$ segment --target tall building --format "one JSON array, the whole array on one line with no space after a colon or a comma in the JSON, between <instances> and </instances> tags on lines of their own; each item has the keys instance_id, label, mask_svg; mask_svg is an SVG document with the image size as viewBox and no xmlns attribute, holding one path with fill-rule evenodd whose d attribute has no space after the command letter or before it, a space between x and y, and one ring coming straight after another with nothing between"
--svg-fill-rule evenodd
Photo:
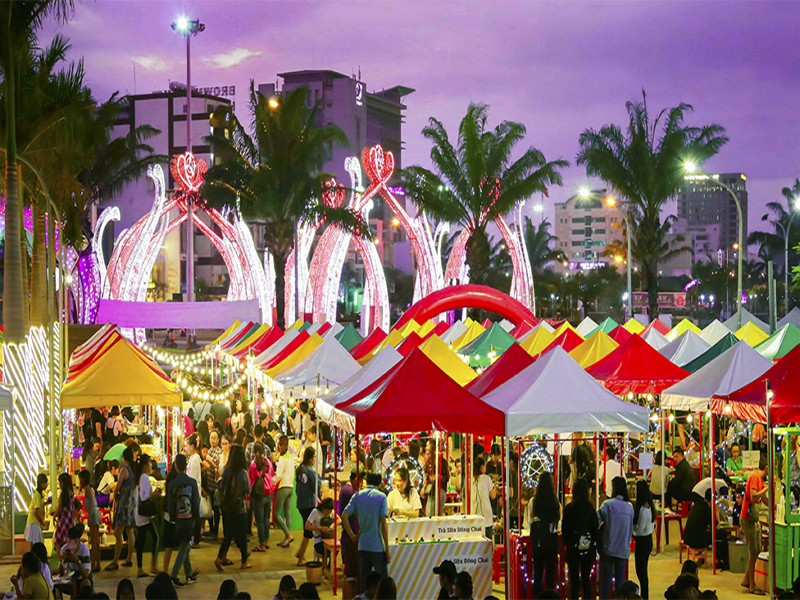
<instances>
[{"instance_id":1,"label":"tall building","mask_svg":"<svg viewBox=\"0 0 800 600\"><path fill-rule=\"evenodd\" d=\"M185 85L172 83L169 90L129 96L112 132L112 138L124 136L140 125L149 125L160 131L157 135L147 140L154 152L171 158L186 151L186 122L187 106ZM154 268L153 282L165 286L164 297L170 301L177 294L185 293L186 224L168 234ZM125 187L108 205L118 206L121 214L120 222L109 224L104 245L105 256L109 257L114 238L121 231L128 228L151 210L154 198L154 185L146 175ZM192 97L192 150L196 157L205 159L209 166L213 163L213 150L204 140L211 132L209 117L217 108L231 105L230 99L201 92L193 88ZM209 240L195 227L195 278L204 280L209 288L224 288L227 284L227 270L221 255ZM168 198L175 186L168 164L163 164ZM170 218L178 216L176 208ZM216 227L203 217L211 227Z\"/></svg>"},{"instance_id":2,"label":"tall building","mask_svg":"<svg viewBox=\"0 0 800 600\"><path fill-rule=\"evenodd\" d=\"M723 182L735 192L741 205L743 216L743 239L747 240L748 230L748 196L746 188L746 176L741 173L723 173L707 176L688 176L678 194L678 218L686 220L687 227L691 227L720 224L719 247L711 249L715 252L719 249L732 249L734 244L738 243L738 215L735 203L729 192L717 182Z\"/></svg>"},{"instance_id":3,"label":"tall building","mask_svg":"<svg viewBox=\"0 0 800 600\"><path fill-rule=\"evenodd\" d=\"M611 207L605 200L607 194L605 189L594 193L592 198L584 199L577 195L569 198L565 203L555 203L555 219L554 234L557 238L555 247L568 257L568 266L558 262L555 266L557 273L580 270L587 271L611 264L616 264L620 269L624 263L616 263L614 257L604 255L608 245L613 242L624 243L624 214L617 205Z\"/></svg>"},{"instance_id":4,"label":"tall building","mask_svg":"<svg viewBox=\"0 0 800 600\"><path fill-rule=\"evenodd\" d=\"M329 158L322 167L324 171L335 175L338 182L349 187L350 179L344 168L345 157L360 156L363 148L379 144L394 155L396 174L402 167L402 126L406 106L402 103L403 98L415 90L402 86L397 86L377 92L368 92L366 83L357 78L329 70L302 70L278 74L283 84L278 88L272 83L258 85L258 91L266 97L286 92L305 86L309 87L308 106L319 105L317 125L336 125L345 133L349 143L349 148L332 147ZM391 212L382 199L377 198L370 214L370 222L380 257L384 266L395 266L395 244L403 242L404 237L399 227L393 226ZM395 195L400 203L405 206L405 198L398 184L399 179L396 175L388 184L396 189ZM364 267L351 247L348 260L359 273Z\"/></svg>"}]
</instances>

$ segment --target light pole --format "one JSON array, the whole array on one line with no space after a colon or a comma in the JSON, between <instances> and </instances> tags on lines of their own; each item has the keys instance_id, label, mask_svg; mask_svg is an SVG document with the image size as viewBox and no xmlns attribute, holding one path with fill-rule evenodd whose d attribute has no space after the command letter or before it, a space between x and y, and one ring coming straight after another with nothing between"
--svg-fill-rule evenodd
<instances>
[{"instance_id":1,"label":"light pole","mask_svg":"<svg viewBox=\"0 0 800 600\"><path fill-rule=\"evenodd\" d=\"M785 249L785 291L784 295L785 303L785 314L788 314L789 310L789 234L791 229L791 225L794 218L800 210L800 198L795 199L794 211L791 214L787 226L785 227L778 221L772 221L776 226L780 228L784 235ZM767 220L767 215L763 216L762 220ZM792 208L790 204L789 208Z\"/></svg>"},{"instance_id":2,"label":"light pole","mask_svg":"<svg viewBox=\"0 0 800 600\"><path fill-rule=\"evenodd\" d=\"M717 177L711 176L703 172L695 162L688 161L684 163L684 170L691 175L694 180L703 181L712 180L728 192L735 202L738 214L738 235L737 296L736 300L737 306L737 330L741 328L742 322L741 304L742 290L742 256L745 250L743 235L743 215L741 205L738 197L731 188Z\"/></svg>"},{"instance_id":3,"label":"light pole","mask_svg":"<svg viewBox=\"0 0 800 600\"><path fill-rule=\"evenodd\" d=\"M186 54L187 72L186 91L187 103L186 120L187 124L186 139L186 152L192 153L192 134L191 130L192 124L191 99L191 66L190 43L191 38L204 30L206 26L196 19L191 20L183 15L171 24L173 30L186 37ZM187 302L194 302L194 238L193 234L194 226L194 203L191 195L187 195L187 250L186 254Z\"/></svg>"}]
</instances>

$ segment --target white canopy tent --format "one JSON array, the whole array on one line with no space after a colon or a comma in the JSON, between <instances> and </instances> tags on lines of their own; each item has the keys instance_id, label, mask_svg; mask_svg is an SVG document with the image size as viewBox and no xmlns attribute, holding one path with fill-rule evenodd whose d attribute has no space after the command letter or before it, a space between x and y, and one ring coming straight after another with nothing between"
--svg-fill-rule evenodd
<instances>
[{"instance_id":1,"label":"white canopy tent","mask_svg":"<svg viewBox=\"0 0 800 600\"><path fill-rule=\"evenodd\" d=\"M705 352L710 348L710 344L706 342L697 334L692 331L688 331L657 351L673 363L681 367L687 364Z\"/></svg>"},{"instance_id":2,"label":"white canopy tent","mask_svg":"<svg viewBox=\"0 0 800 600\"><path fill-rule=\"evenodd\" d=\"M644 341L646 341L651 347L657 351L659 351L664 347L670 343L668 339L655 328L650 328L643 336Z\"/></svg>"},{"instance_id":3,"label":"white canopy tent","mask_svg":"<svg viewBox=\"0 0 800 600\"><path fill-rule=\"evenodd\" d=\"M518 343L524 342L528 337L532 335L540 328L542 328L552 333L556 330L548 323L544 320L541 320L538 324L519 338Z\"/></svg>"},{"instance_id":4,"label":"white canopy tent","mask_svg":"<svg viewBox=\"0 0 800 600\"><path fill-rule=\"evenodd\" d=\"M649 414L647 408L623 401L607 390L572 359L562 347L558 346L488 394L482 397L483 401L500 410L506 415L506 435L510 437L532 435L571 433L576 431L593 432L647 432L649 428Z\"/></svg>"},{"instance_id":5,"label":"white canopy tent","mask_svg":"<svg viewBox=\"0 0 800 600\"><path fill-rule=\"evenodd\" d=\"M778 331L788 324L791 323L800 328L800 307L795 306L782 319L778 321L776 331Z\"/></svg>"},{"instance_id":6,"label":"white canopy tent","mask_svg":"<svg viewBox=\"0 0 800 600\"><path fill-rule=\"evenodd\" d=\"M744 326L746 323L751 322L765 332L769 333L770 329L769 325L755 316L743 307L741 309L742 313L741 326ZM737 315L735 312L731 317L724 322L724 324L730 331L735 332L739 330L740 328L737 321Z\"/></svg>"},{"instance_id":7,"label":"white canopy tent","mask_svg":"<svg viewBox=\"0 0 800 600\"><path fill-rule=\"evenodd\" d=\"M308 356L296 365L276 377L275 381L287 391L293 388L318 385L326 387L337 386L350 378L361 369L360 365L334 337L326 339Z\"/></svg>"},{"instance_id":8,"label":"white canopy tent","mask_svg":"<svg viewBox=\"0 0 800 600\"><path fill-rule=\"evenodd\" d=\"M328 393L321 396L317 403L317 411L323 418L327 420L336 406L352 398L377 380L404 358L394 347L387 345L378 355L336 388Z\"/></svg>"},{"instance_id":9,"label":"white canopy tent","mask_svg":"<svg viewBox=\"0 0 800 600\"><path fill-rule=\"evenodd\" d=\"M717 319L715 319L701 331L700 337L711 346L715 344L727 335L731 331Z\"/></svg>"},{"instance_id":10,"label":"white canopy tent","mask_svg":"<svg viewBox=\"0 0 800 600\"><path fill-rule=\"evenodd\" d=\"M740 341L685 379L665 390L661 396L661 407L665 409L684 410L695 412L707 410L714 395L725 395L740 388L758 378L773 366L772 362L762 356L745 342Z\"/></svg>"},{"instance_id":11,"label":"white canopy tent","mask_svg":"<svg viewBox=\"0 0 800 600\"><path fill-rule=\"evenodd\" d=\"M279 353L291 343L293 339L301 333L296 329L288 329L278 340L255 358L253 363L257 368L265 364Z\"/></svg>"},{"instance_id":12,"label":"white canopy tent","mask_svg":"<svg viewBox=\"0 0 800 600\"><path fill-rule=\"evenodd\" d=\"M597 329L598 325L594 320L587 316L583 320L576 328L577 333L578 333L584 338Z\"/></svg>"},{"instance_id":13,"label":"white canopy tent","mask_svg":"<svg viewBox=\"0 0 800 600\"><path fill-rule=\"evenodd\" d=\"M452 343L467 331L468 327L460 320L458 320L440 337L447 345Z\"/></svg>"},{"instance_id":14,"label":"white canopy tent","mask_svg":"<svg viewBox=\"0 0 800 600\"><path fill-rule=\"evenodd\" d=\"M514 329L515 325L511 322L506 319L503 319L499 324L506 332L510 332Z\"/></svg>"}]
</instances>

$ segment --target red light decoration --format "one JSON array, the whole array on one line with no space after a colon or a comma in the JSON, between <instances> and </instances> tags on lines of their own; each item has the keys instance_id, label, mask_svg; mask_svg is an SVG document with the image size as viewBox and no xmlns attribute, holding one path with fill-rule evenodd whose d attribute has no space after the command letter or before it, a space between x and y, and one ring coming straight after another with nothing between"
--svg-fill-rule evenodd
<instances>
[{"instance_id":1,"label":"red light decoration","mask_svg":"<svg viewBox=\"0 0 800 600\"><path fill-rule=\"evenodd\" d=\"M208 169L206 161L202 158L196 159L192 153L186 152L185 154L174 156L171 162L170 169L174 179L179 183L181 190L185 193L197 192L204 182L204 176Z\"/></svg>"}]
</instances>

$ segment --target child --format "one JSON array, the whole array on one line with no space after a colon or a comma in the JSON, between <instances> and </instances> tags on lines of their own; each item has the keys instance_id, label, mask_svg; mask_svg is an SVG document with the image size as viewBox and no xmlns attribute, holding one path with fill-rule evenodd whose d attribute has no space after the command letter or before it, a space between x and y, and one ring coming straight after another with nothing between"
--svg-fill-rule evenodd
<instances>
[{"instance_id":1,"label":"child","mask_svg":"<svg viewBox=\"0 0 800 600\"><path fill-rule=\"evenodd\" d=\"M79 473L79 480L80 488L84 495L84 507L87 515L87 519L89 527L89 537L91 548L91 568L96 571L100 571L100 536L99 532L102 521L100 513L97 504L94 490L90 484L91 475L89 471L85 469Z\"/></svg>"},{"instance_id":2,"label":"child","mask_svg":"<svg viewBox=\"0 0 800 600\"><path fill-rule=\"evenodd\" d=\"M59 573L76 579L78 590L82 587L84 580L91 582L91 560L89 547L80 540L84 532L84 525L79 523L68 530L68 540L61 549L59 554L60 558Z\"/></svg>"},{"instance_id":3,"label":"child","mask_svg":"<svg viewBox=\"0 0 800 600\"><path fill-rule=\"evenodd\" d=\"M305 530L313 532L314 548L315 553L320 559L323 555L324 544L323 543L323 534L331 534L331 526L323 525L323 519L330 521L334 506L333 498L325 498L317 507L312 510L306 522L305 526Z\"/></svg>"},{"instance_id":4,"label":"child","mask_svg":"<svg viewBox=\"0 0 800 600\"><path fill-rule=\"evenodd\" d=\"M61 473L58 478L60 493L57 506L52 512L53 516L57 518L57 524L53 539L54 548L59 548L68 541L68 533L74 524L74 500L73 485L71 477L68 473Z\"/></svg>"},{"instance_id":5,"label":"child","mask_svg":"<svg viewBox=\"0 0 800 600\"><path fill-rule=\"evenodd\" d=\"M51 590L53 589L52 573L51 573L47 551L43 542L38 542L31 545L31 550L39 559L41 564L40 567L40 572L48 584Z\"/></svg>"},{"instance_id":6,"label":"child","mask_svg":"<svg viewBox=\"0 0 800 600\"><path fill-rule=\"evenodd\" d=\"M44 517L44 497L45 491L48 485L48 478L43 472L37 475L37 483L36 488L33 492L28 511L28 515L24 532L25 540L32 544L43 542L43 530L47 529L48 525Z\"/></svg>"}]
</instances>

